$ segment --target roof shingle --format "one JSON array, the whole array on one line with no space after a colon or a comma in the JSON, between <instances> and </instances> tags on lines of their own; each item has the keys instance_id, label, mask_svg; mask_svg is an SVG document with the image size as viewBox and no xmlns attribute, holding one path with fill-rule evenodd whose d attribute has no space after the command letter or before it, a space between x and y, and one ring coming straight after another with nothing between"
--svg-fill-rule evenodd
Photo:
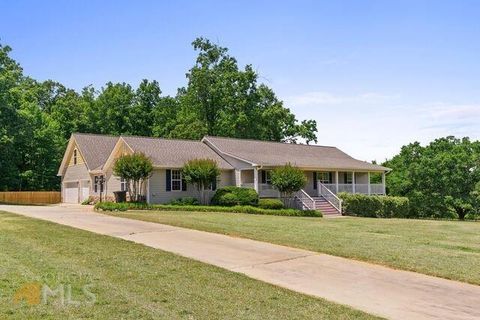
<instances>
[{"instance_id":1,"label":"roof shingle","mask_svg":"<svg viewBox=\"0 0 480 320\"><path fill-rule=\"evenodd\" d=\"M113 136L92 134L74 133L73 136L83 156L89 170L96 170L101 169L110 155L119 137Z\"/></svg>"},{"instance_id":2,"label":"roof shingle","mask_svg":"<svg viewBox=\"0 0 480 320\"><path fill-rule=\"evenodd\" d=\"M134 152L141 152L148 156L152 161L154 166L170 168L181 168L188 161L194 159L205 159L207 158L216 161L220 169L233 169L233 167L209 147L205 144L199 141L155 138L128 136L122 136L125 142L132 148Z\"/></svg>"},{"instance_id":3,"label":"roof shingle","mask_svg":"<svg viewBox=\"0 0 480 320\"><path fill-rule=\"evenodd\" d=\"M287 163L303 168L332 169L367 170L378 171L385 171L390 169L379 165L373 164L355 159L335 147L325 146L294 144L242 139L207 136L204 138L219 150L220 152L232 155L236 157L258 165L273 166L285 165Z\"/></svg>"}]
</instances>

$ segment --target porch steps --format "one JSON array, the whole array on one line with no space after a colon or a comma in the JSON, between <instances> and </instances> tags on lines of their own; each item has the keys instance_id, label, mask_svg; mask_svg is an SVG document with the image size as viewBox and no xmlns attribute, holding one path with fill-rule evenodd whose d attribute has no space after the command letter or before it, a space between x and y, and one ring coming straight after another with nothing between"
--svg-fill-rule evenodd
<instances>
[{"instance_id":1,"label":"porch steps","mask_svg":"<svg viewBox=\"0 0 480 320\"><path fill-rule=\"evenodd\" d=\"M315 202L315 209L320 211L326 216L339 216L341 215L339 211L328 202L325 198L321 197L312 197Z\"/></svg>"}]
</instances>

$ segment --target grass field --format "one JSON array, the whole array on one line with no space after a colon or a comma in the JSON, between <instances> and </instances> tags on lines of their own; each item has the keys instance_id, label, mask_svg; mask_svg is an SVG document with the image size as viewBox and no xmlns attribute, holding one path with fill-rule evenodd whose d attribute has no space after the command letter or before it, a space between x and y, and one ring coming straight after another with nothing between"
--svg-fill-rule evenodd
<instances>
[{"instance_id":1,"label":"grass field","mask_svg":"<svg viewBox=\"0 0 480 320\"><path fill-rule=\"evenodd\" d=\"M380 264L400 269L409 270L480 285L480 228L480 222L440 221L395 219L354 218L350 217L330 219L268 216L224 213L128 211L108 213L112 215L231 235L311 250Z\"/></svg>"},{"instance_id":2,"label":"grass field","mask_svg":"<svg viewBox=\"0 0 480 320\"><path fill-rule=\"evenodd\" d=\"M297 293L251 279L245 276L134 243L4 212L0 212L0 319L205 319L372 319L370 315L336 304ZM45 304L38 300L40 287L45 285L56 290L61 284L65 293L63 305L59 296L49 298ZM32 306L25 301L14 303L15 292L29 284L24 291L30 294ZM77 301L78 305L67 304L69 286L72 292L72 299Z\"/></svg>"}]
</instances>

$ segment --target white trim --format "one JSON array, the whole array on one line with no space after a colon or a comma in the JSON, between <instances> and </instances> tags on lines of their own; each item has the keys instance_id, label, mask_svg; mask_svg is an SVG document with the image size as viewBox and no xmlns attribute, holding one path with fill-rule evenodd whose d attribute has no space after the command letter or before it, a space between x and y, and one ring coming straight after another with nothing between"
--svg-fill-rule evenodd
<instances>
[{"instance_id":1,"label":"white trim","mask_svg":"<svg viewBox=\"0 0 480 320\"><path fill-rule=\"evenodd\" d=\"M354 195L356 192L355 188L356 182L355 171L352 171L352 188Z\"/></svg>"},{"instance_id":2,"label":"white trim","mask_svg":"<svg viewBox=\"0 0 480 320\"><path fill-rule=\"evenodd\" d=\"M99 171L102 171L104 173L110 168L113 162L115 153L117 152L119 147L123 144L130 149L131 152L134 153L134 151L132 147L128 145L128 143L120 136L117 141L115 145L110 154L105 162L102 166L102 169Z\"/></svg>"},{"instance_id":3,"label":"white trim","mask_svg":"<svg viewBox=\"0 0 480 320\"><path fill-rule=\"evenodd\" d=\"M259 192L258 174L258 168L256 167L253 168L254 172L253 170L254 180L254 188L257 193Z\"/></svg>"},{"instance_id":4,"label":"white trim","mask_svg":"<svg viewBox=\"0 0 480 320\"><path fill-rule=\"evenodd\" d=\"M386 195L386 175L384 171L382 174L382 180L383 190L383 194Z\"/></svg>"},{"instance_id":5,"label":"white trim","mask_svg":"<svg viewBox=\"0 0 480 320\"><path fill-rule=\"evenodd\" d=\"M147 193L146 196L146 200L149 205L150 203L150 176L147 180L146 193Z\"/></svg>"},{"instance_id":6,"label":"white trim","mask_svg":"<svg viewBox=\"0 0 480 320\"><path fill-rule=\"evenodd\" d=\"M170 175L170 188L172 192L179 192L183 191L183 183L182 174L181 170L177 169L172 169ZM174 190L173 187L173 180L181 182L179 183L179 187L181 187L177 190ZM174 179L173 177L173 173L174 171L178 171L179 173L179 177L178 179Z\"/></svg>"},{"instance_id":7,"label":"white trim","mask_svg":"<svg viewBox=\"0 0 480 320\"><path fill-rule=\"evenodd\" d=\"M368 191L368 195L371 195L371 191L370 178L370 172L368 172L367 175L367 179Z\"/></svg>"},{"instance_id":8,"label":"white trim","mask_svg":"<svg viewBox=\"0 0 480 320\"><path fill-rule=\"evenodd\" d=\"M339 178L339 171L337 171L339 170L335 171L335 177L336 191L337 195L338 193L338 186L339 182L338 184L339 180L338 182Z\"/></svg>"},{"instance_id":9,"label":"white trim","mask_svg":"<svg viewBox=\"0 0 480 320\"><path fill-rule=\"evenodd\" d=\"M75 139L73 134L72 134L66 148L61 164L57 173L57 176L63 176L68 165L71 153L73 153L72 147L76 148L80 155L83 160L83 165L84 163L88 171L90 171L90 169L86 160L81 150L81 149Z\"/></svg>"},{"instance_id":10,"label":"white trim","mask_svg":"<svg viewBox=\"0 0 480 320\"><path fill-rule=\"evenodd\" d=\"M237 169L235 169L235 184L237 187L241 187L242 184L241 179L241 170Z\"/></svg>"},{"instance_id":11,"label":"white trim","mask_svg":"<svg viewBox=\"0 0 480 320\"><path fill-rule=\"evenodd\" d=\"M250 164L253 166L255 166L259 165L249 160L244 159L226 152L221 151L213 142L208 139L208 137L203 137L201 141L202 142L203 142L208 146L214 150L215 152L221 156L221 154L229 156L236 159ZM228 160L222 157L225 161L233 166ZM205 143L206 140L209 143Z\"/></svg>"}]
</instances>

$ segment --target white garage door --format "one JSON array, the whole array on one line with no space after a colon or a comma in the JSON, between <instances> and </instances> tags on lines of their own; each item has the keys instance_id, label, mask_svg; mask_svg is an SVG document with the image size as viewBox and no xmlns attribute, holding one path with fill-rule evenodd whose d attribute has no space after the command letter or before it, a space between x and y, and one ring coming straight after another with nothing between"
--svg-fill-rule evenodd
<instances>
[{"instance_id":1,"label":"white garage door","mask_svg":"<svg viewBox=\"0 0 480 320\"><path fill-rule=\"evenodd\" d=\"M69 203L78 203L78 190L78 183L76 182L72 183L67 183L65 184L64 195L64 202Z\"/></svg>"}]
</instances>

